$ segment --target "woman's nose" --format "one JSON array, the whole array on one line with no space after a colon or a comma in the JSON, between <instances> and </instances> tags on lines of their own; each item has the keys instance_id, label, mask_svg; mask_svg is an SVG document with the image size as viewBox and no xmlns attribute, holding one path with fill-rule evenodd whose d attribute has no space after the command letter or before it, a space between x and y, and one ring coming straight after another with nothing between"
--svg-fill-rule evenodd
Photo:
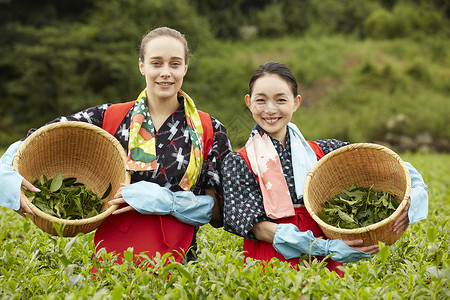
<instances>
[{"instance_id":1,"label":"woman's nose","mask_svg":"<svg viewBox=\"0 0 450 300\"><path fill-rule=\"evenodd\" d=\"M160 76L165 77L169 76L171 75L169 66L166 64L164 64L161 69L160 74Z\"/></svg>"},{"instance_id":2,"label":"woman's nose","mask_svg":"<svg viewBox=\"0 0 450 300\"><path fill-rule=\"evenodd\" d=\"M272 101L268 101L267 103L266 101L266 104L264 108L266 113L275 113L276 111L276 106Z\"/></svg>"}]
</instances>

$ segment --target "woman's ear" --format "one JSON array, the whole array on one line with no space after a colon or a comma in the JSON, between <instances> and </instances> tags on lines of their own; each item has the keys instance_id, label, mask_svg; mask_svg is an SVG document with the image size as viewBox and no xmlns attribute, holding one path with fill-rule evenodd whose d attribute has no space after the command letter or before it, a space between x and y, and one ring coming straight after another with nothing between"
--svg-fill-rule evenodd
<instances>
[{"instance_id":1,"label":"woman's ear","mask_svg":"<svg viewBox=\"0 0 450 300\"><path fill-rule=\"evenodd\" d=\"M250 110L251 104L251 99L249 95L250 94L246 94L245 97L245 101L246 105Z\"/></svg>"},{"instance_id":2,"label":"woman's ear","mask_svg":"<svg viewBox=\"0 0 450 300\"><path fill-rule=\"evenodd\" d=\"M294 112L300 107L301 101L301 95L297 95L294 100Z\"/></svg>"},{"instance_id":3,"label":"woman's ear","mask_svg":"<svg viewBox=\"0 0 450 300\"><path fill-rule=\"evenodd\" d=\"M142 75L145 75L144 68L144 63L139 57L139 69Z\"/></svg>"},{"instance_id":4,"label":"woman's ear","mask_svg":"<svg viewBox=\"0 0 450 300\"><path fill-rule=\"evenodd\" d=\"M188 68L188 64L190 63L186 63L185 66L184 75L182 76L186 75Z\"/></svg>"}]
</instances>

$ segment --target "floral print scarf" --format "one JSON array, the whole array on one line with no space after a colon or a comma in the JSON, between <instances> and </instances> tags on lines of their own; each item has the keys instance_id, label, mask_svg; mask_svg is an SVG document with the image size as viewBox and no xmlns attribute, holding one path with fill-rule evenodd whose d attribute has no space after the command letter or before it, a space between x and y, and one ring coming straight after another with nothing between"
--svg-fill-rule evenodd
<instances>
[{"instance_id":1,"label":"floral print scarf","mask_svg":"<svg viewBox=\"0 0 450 300\"><path fill-rule=\"evenodd\" d=\"M146 171L155 170L159 167L156 158L156 149L155 140L156 132L148 110L146 88L140 94L132 110L132 114L130 124L130 132L127 162L127 169L130 171ZM181 180L179 184L182 189L189 190L192 186L196 184L201 172L203 161L203 129L200 117L193 101L187 94L180 90L177 94L183 97L186 118L189 134L191 141L191 153L189 163L186 172Z\"/></svg>"},{"instance_id":2,"label":"floral print scarf","mask_svg":"<svg viewBox=\"0 0 450 300\"><path fill-rule=\"evenodd\" d=\"M273 219L278 219L295 215L293 204L283 172L279 156L268 134L257 124L253 129L249 139L245 146L247 154L253 173L259 177L259 185L262 193L265 212L267 216ZM295 124L289 123L287 126L290 137L292 156L292 161L294 172L294 179L297 196L302 198L303 194L303 186L309 171L317 161L316 155L303 136Z\"/></svg>"}]
</instances>

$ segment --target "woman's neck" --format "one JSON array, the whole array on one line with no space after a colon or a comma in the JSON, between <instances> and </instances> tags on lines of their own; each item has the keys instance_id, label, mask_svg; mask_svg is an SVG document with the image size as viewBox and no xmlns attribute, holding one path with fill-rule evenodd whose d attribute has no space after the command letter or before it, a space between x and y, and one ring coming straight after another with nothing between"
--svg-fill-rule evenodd
<instances>
[{"instance_id":1,"label":"woman's neck","mask_svg":"<svg viewBox=\"0 0 450 300\"><path fill-rule=\"evenodd\" d=\"M286 137L282 138L272 137L275 139L280 142L284 149L286 146Z\"/></svg>"},{"instance_id":2,"label":"woman's neck","mask_svg":"<svg viewBox=\"0 0 450 300\"><path fill-rule=\"evenodd\" d=\"M287 136L288 132L286 127L286 131L282 132L278 134L270 134L270 136L274 139L278 141L282 144L283 148L287 147L286 146L286 144Z\"/></svg>"},{"instance_id":3,"label":"woman's neck","mask_svg":"<svg viewBox=\"0 0 450 300\"><path fill-rule=\"evenodd\" d=\"M177 97L174 99L165 99L153 98L148 97L147 102L148 108L155 130L158 131L163 124L172 113L178 108L179 104Z\"/></svg>"}]
</instances>

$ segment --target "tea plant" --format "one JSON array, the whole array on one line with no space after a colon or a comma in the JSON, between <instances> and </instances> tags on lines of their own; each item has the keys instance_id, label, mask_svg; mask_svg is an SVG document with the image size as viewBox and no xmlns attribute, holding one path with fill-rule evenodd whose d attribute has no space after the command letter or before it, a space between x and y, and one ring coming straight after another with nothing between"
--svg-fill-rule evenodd
<instances>
[{"instance_id":1,"label":"tea plant","mask_svg":"<svg viewBox=\"0 0 450 300\"><path fill-rule=\"evenodd\" d=\"M176 262L168 255L158 256L151 260L141 253L142 265L132 264L134 254L130 248L124 255L125 264L114 264L114 256L101 250L94 257L93 233L68 238L56 237L43 233L30 221L7 209L0 209L0 299L7 299L304 299L446 299L450 298L449 281L450 277L449 240L450 175L447 168L450 163L450 154L432 155L405 154L403 158L411 163L420 171L429 187L430 205L427 219L411 225L398 241L389 247L381 245L380 253L367 260L344 265L345 278L340 278L334 273L330 273L320 261L306 259L302 268L298 271L291 269L288 264L274 259L268 264L250 260L244 261L242 250L242 239L221 229L215 229L208 225L201 227L198 234L198 259L185 265ZM94 275L90 272L93 266L99 271Z\"/></svg>"}]
</instances>

